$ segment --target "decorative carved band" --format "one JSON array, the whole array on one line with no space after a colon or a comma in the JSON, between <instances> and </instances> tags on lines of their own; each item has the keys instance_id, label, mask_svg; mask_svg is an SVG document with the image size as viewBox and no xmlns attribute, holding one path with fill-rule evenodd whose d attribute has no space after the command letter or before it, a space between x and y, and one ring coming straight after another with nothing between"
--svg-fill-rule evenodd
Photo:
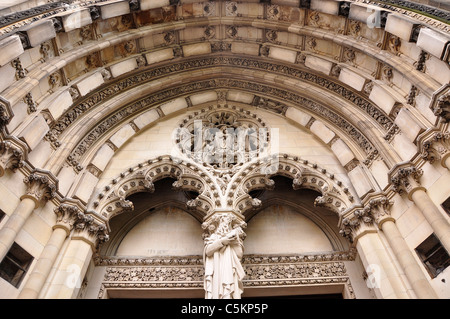
<instances>
[{"instance_id":1,"label":"decorative carved band","mask_svg":"<svg viewBox=\"0 0 450 319\"><path fill-rule=\"evenodd\" d=\"M355 259L355 249L347 252L331 252L327 254L279 256L263 255L249 255L243 257L243 265L246 275L243 281L244 287L265 287L289 285L333 284L342 283L349 285L350 297L354 297L346 268L343 261L351 261ZM98 256L94 259L96 266L107 266L105 276L98 297L103 299L106 288L162 288L166 289L175 288L203 288L204 267L201 256L173 257L137 258L135 259Z\"/></svg>"},{"instance_id":2,"label":"decorative carved band","mask_svg":"<svg viewBox=\"0 0 450 319\"><path fill-rule=\"evenodd\" d=\"M75 167L77 167L81 158L94 142L107 131L115 125L136 113L143 110L183 95L210 89L227 88L238 88L258 94L265 94L297 104L321 116L339 127L347 133L362 149L367 155L367 165L371 162L379 152L369 140L352 124L337 113L314 101L292 92L262 84L245 81L230 79L218 79L202 81L164 90L124 107L107 118L102 121L81 140L68 158L69 163ZM61 123L54 126L48 136L52 136L51 140L55 140L55 137L68 125L65 123ZM68 113L73 121L82 110L77 108L82 106L85 107L84 102Z\"/></svg>"}]
</instances>

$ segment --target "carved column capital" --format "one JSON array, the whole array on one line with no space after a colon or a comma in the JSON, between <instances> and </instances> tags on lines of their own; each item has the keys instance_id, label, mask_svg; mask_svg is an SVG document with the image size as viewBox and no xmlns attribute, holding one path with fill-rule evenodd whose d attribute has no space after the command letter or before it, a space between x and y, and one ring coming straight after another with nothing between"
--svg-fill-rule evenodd
<instances>
[{"instance_id":1,"label":"carved column capital","mask_svg":"<svg viewBox=\"0 0 450 319\"><path fill-rule=\"evenodd\" d=\"M204 236L208 236L215 232L216 229L225 215L228 217L230 225L228 225L232 228L239 226L244 230L247 226L243 216L241 214L230 211L215 211L206 218L202 224L202 228L204 231Z\"/></svg>"},{"instance_id":2,"label":"carved column capital","mask_svg":"<svg viewBox=\"0 0 450 319\"><path fill-rule=\"evenodd\" d=\"M38 207L41 201L47 201L53 199L56 195L58 187L58 180L51 172L38 169L35 169L29 176L25 177L23 181L28 186L26 193L20 199L27 198L32 199L35 203L36 207Z\"/></svg>"},{"instance_id":3,"label":"carved column capital","mask_svg":"<svg viewBox=\"0 0 450 319\"><path fill-rule=\"evenodd\" d=\"M85 216L81 208L76 203L68 202L67 201L62 203L57 207L55 207L54 211L57 216L56 224L52 228L62 228L66 231L68 236L73 228L76 222L78 222L84 218Z\"/></svg>"},{"instance_id":4,"label":"carved column capital","mask_svg":"<svg viewBox=\"0 0 450 319\"><path fill-rule=\"evenodd\" d=\"M87 212L78 215L74 224L74 234L72 239L79 239L84 241L91 245L94 252L100 244L109 240L109 233L107 228L105 224L97 220Z\"/></svg>"},{"instance_id":5,"label":"carved column capital","mask_svg":"<svg viewBox=\"0 0 450 319\"><path fill-rule=\"evenodd\" d=\"M339 224L340 232L339 230L340 235L346 238L351 242L356 242L358 238L362 236L368 232L376 232L374 225L374 219L372 215L369 207L358 207L360 208L355 208L344 215L341 220Z\"/></svg>"},{"instance_id":6,"label":"carved column capital","mask_svg":"<svg viewBox=\"0 0 450 319\"><path fill-rule=\"evenodd\" d=\"M394 191L400 194L404 191L408 194L408 198L412 201L411 196L416 190L422 190L426 191L426 189L420 185L420 179L423 174L423 170L416 168L413 164L408 162L395 165L388 173L389 180L393 187Z\"/></svg>"},{"instance_id":7,"label":"carved column capital","mask_svg":"<svg viewBox=\"0 0 450 319\"><path fill-rule=\"evenodd\" d=\"M443 167L447 167L446 166L445 162L450 155L450 132L435 132L429 136L424 139L419 145L420 150L422 158L428 161L432 164L435 160L440 160Z\"/></svg>"},{"instance_id":8,"label":"carved column capital","mask_svg":"<svg viewBox=\"0 0 450 319\"><path fill-rule=\"evenodd\" d=\"M25 160L28 151L26 145L19 140L12 137L9 137L4 140L0 142L0 177L4 175L5 171L8 169L15 171L19 168L23 166L23 161Z\"/></svg>"},{"instance_id":9,"label":"carved column capital","mask_svg":"<svg viewBox=\"0 0 450 319\"><path fill-rule=\"evenodd\" d=\"M393 201L390 201L386 196L381 196L376 198L369 200L365 209L367 209L376 223L380 229L383 223L389 220L394 221L390 214L390 209L393 204Z\"/></svg>"},{"instance_id":10,"label":"carved column capital","mask_svg":"<svg viewBox=\"0 0 450 319\"><path fill-rule=\"evenodd\" d=\"M450 84L446 84L437 91L435 93L433 96L432 103L431 101L430 107L434 114L434 115L438 116L442 118L444 122L449 122L450 120Z\"/></svg>"}]
</instances>

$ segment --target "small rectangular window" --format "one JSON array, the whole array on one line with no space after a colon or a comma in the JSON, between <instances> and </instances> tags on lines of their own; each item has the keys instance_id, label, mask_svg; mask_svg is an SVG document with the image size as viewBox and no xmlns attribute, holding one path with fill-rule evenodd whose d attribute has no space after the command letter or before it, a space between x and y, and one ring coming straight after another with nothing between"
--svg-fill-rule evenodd
<instances>
[{"instance_id":1,"label":"small rectangular window","mask_svg":"<svg viewBox=\"0 0 450 319\"><path fill-rule=\"evenodd\" d=\"M446 268L450 265L450 257L446 250L442 245L436 236L432 234L423 242L415 249L417 253L427 269L431 277L434 278Z\"/></svg>"},{"instance_id":2,"label":"small rectangular window","mask_svg":"<svg viewBox=\"0 0 450 319\"><path fill-rule=\"evenodd\" d=\"M21 247L17 244L15 242L3 260L0 264L0 277L4 279L17 288L19 287L27 271L33 260L33 257Z\"/></svg>"},{"instance_id":3,"label":"small rectangular window","mask_svg":"<svg viewBox=\"0 0 450 319\"><path fill-rule=\"evenodd\" d=\"M448 198L446 198L448 199L444 201L441 205L445 211L446 213L450 215L450 197Z\"/></svg>"}]
</instances>

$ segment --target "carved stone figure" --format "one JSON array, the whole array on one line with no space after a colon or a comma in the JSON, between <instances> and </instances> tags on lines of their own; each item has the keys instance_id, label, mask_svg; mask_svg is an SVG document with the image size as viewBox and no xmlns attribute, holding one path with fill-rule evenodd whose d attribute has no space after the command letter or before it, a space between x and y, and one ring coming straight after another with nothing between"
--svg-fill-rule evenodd
<instances>
[{"instance_id":1,"label":"carved stone figure","mask_svg":"<svg viewBox=\"0 0 450 319\"><path fill-rule=\"evenodd\" d=\"M204 283L205 295L205 299L240 299L243 291L243 287L242 280L245 275L241 262L243 255L243 241L246 235L243 230L247 223L238 220L235 216L229 213L220 213L212 217L210 221L204 223L202 226L207 232L204 239L205 243L203 256L205 269Z\"/></svg>"}]
</instances>

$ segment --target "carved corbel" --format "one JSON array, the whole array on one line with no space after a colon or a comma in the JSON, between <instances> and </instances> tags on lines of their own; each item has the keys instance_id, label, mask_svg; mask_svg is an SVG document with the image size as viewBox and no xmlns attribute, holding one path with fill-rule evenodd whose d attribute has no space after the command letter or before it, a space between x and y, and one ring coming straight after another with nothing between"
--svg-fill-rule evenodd
<instances>
[{"instance_id":1,"label":"carved corbel","mask_svg":"<svg viewBox=\"0 0 450 319\"><path fill-rule=\"evenodd\" d=\"M19 168L23 167L23 162L26 158L28 153L27 146L21 141L17 139L11 137L4 140L0 142L0 177L4 175L5 172L8 168L14 172Z\"/></svg>"}]
</instances>

